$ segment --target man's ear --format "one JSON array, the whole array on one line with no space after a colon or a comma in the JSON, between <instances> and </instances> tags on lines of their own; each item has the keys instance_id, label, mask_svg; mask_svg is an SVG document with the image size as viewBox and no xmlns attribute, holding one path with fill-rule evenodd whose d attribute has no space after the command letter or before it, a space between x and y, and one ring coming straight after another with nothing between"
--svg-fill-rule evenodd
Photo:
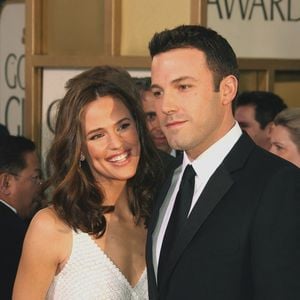
<instances>
[{"instance_id":1,"label":"man's ear","mask_svg":"<svg viewBox=\"0 0 300 300\"><path fill-rule=\"evenodd\" d=\"M237 93L238 87L238 81L236 77L232 75L229 75L222 79L222 80L220 84L220 91L222 99L222 104L225 105L231 104L231 103L234 99Z\"/></svg>"},{"instance_id":2,"label":"man's ear","mask_svg":"<svg viewBox=\"0 0 300 300\"><path fill-rule=\"evenodd\" d=\"M268 137L270 136L272 129L274 126L274 122L272 121L270 122L266 125L265 129L264 129Z\"/></svg>"},{"instance_id":3,"label":"man's ear","mask_svg":"<svg viewBox=\"0 0 300 300\"><path fill-rule=\"evenodd\" d=\"M10 193L11 177L13 175L11 175L7 173L1 173L0 176L0 192L5 195L9 195Z\"/></svg>"}]
</instances>

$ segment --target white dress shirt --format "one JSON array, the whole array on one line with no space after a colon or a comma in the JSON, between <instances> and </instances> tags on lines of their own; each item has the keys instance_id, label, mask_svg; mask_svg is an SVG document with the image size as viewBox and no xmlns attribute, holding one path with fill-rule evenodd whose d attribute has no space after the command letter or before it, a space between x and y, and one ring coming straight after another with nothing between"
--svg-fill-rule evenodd
<instances>
[{"instance_id":1,"label":"white dress shirt","mask_svg":"<svg viewBox=\"0 0 300 300\"><path fill-rule=\"evenodd\" d=\"M161 209L164 211L164 204L167 204L163 218L160 226L157 226L154 232L154 236L157 236L157 240L153 240L153 259L154 269L157 277L157 270L161 248L164 236L174 204L184 170L187 164L192 164L193 167L196 173L194 193L189 215L195 205L208 181L230 151L240 137L242 132L237 122L236 122L232 129L224 136L210 147L193 161L190 161L185 152L184 151L183 162L181 166L175 170L170 187L163 205Z\"/></svg>"}]
</instances>

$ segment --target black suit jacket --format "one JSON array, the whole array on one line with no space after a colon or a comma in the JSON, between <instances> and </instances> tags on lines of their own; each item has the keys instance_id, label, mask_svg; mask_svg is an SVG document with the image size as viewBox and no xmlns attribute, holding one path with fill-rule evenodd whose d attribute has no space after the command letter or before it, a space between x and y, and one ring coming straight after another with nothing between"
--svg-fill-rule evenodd
<instances>
[{"instance_id":1,"label":"black suit jacket","mask_svg":"<svg viewBox=\"0 0 300 300\"><path fill-rule=\"evenodd\" d=\"M27 227L26 223L17 215L9 208L0 201L0 235L1 239L0 250L0 300L10 300L12 296L12 290L19 261L23 242Z\"/></svg>"},{"instance_id":2,"label":"black suit jacket","mask_svg":"<svg viewBox=\"0 0 300 300\"><path fill-rule=\"evenodd\" d=\"M300 299L300 170L289 163L271 154L256 146L244 133L210 179L193 209L185 226L180 233L168 261L168 270L163 274L159 274L160 281L156 284L152 261L152 235L155 229L159 215L160 209L170 185L172 174L168 178L160 193L149 225L146 251L150 299L177 300L187 299L224 300L245 300L252 299L277 300ZM178 167L181 162L177 161L173 168Z\"/></svg>"},{"instance_id":3,"label":"black suit jacket","mask_svg":"<svg viewBox=\"0 0 300 300\"><path fill-rule=\"evenodd\" d=\"M169 154L161 150L157 149L158 154L161 160L163 169L166 174L168 174L170 170L171 169L174 162L175 162L175 158Z\"/></svg>"}]
</instances>

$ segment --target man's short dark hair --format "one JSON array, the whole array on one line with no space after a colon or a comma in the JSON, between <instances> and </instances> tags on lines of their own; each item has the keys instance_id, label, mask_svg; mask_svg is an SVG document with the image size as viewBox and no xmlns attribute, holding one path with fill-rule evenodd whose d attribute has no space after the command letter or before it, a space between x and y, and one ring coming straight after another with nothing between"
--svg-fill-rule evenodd
<instances>
[{"instance_id":1,"label":"man's short dark hair","mask_svg":"<svg viewBox=\"0 0 300 300\"><path fill-rule=\"evenodd\" d=\"M208 68L213 72L214 84L215 91L219 91L219 86L222 79L228 75L232 75L239 79L239 71L236 56L232 48L226 39L213 30L199 25L182 25L170 30L167 29L159 33L155 33L149 44L150 54L152 58L156 55L161 53L180 48L195 48L203 52L206 56Z\"/></svg>"},{"instance_id":2,"label":"man's short dark hair","mask_svg":"<svg viewBox=\"0 0 300 300\"><path fill-rule=\"evenodd\" d=\"M25 158L25 154L35 151L36 148L34 142L22 136L16 136L10 135L8 136L2 136L0 139L0 174L5 172L18 174L21 171L27 167Z\"/></svg>"},{"instance_id":3,"label":"man's short dark hair","mask_svg":"<svg viewBox=\"0 0 300 300\"><path fill-rule=\"evenodd\" d=\"M260 124L261 129L264 129L269 123L273 121L276 115L284 109L288 107L287 106L282 98L275 94L271 92L265 91L247 91L240 94L235 101L234 105L234 109L240 106L247 106L249 105L254 107L255 111L255 117L256 121Z\"/></svg>"}]
</instances>

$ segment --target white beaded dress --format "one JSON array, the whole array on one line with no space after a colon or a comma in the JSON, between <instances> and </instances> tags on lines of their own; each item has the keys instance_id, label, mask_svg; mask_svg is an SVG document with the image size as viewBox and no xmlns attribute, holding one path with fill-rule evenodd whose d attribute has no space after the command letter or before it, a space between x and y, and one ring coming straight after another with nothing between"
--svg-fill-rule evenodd
<instances>
[{"instance_id":1,"label":"white beaded dress","mask_svg":"<svg viewBox=\"0 0 300 300\"><path fill-rule=\"evenodd\" d=\"M111 260L92 239L88 234L78 231L78 233L73 232L73 243L72 252L68 261L59 274L54 279L48 291L46 299L49 300L135 300L144 300L148 299L147 279L146 269L136 285L132 287L126 278Z\"/></svg>"}]
</instances>

